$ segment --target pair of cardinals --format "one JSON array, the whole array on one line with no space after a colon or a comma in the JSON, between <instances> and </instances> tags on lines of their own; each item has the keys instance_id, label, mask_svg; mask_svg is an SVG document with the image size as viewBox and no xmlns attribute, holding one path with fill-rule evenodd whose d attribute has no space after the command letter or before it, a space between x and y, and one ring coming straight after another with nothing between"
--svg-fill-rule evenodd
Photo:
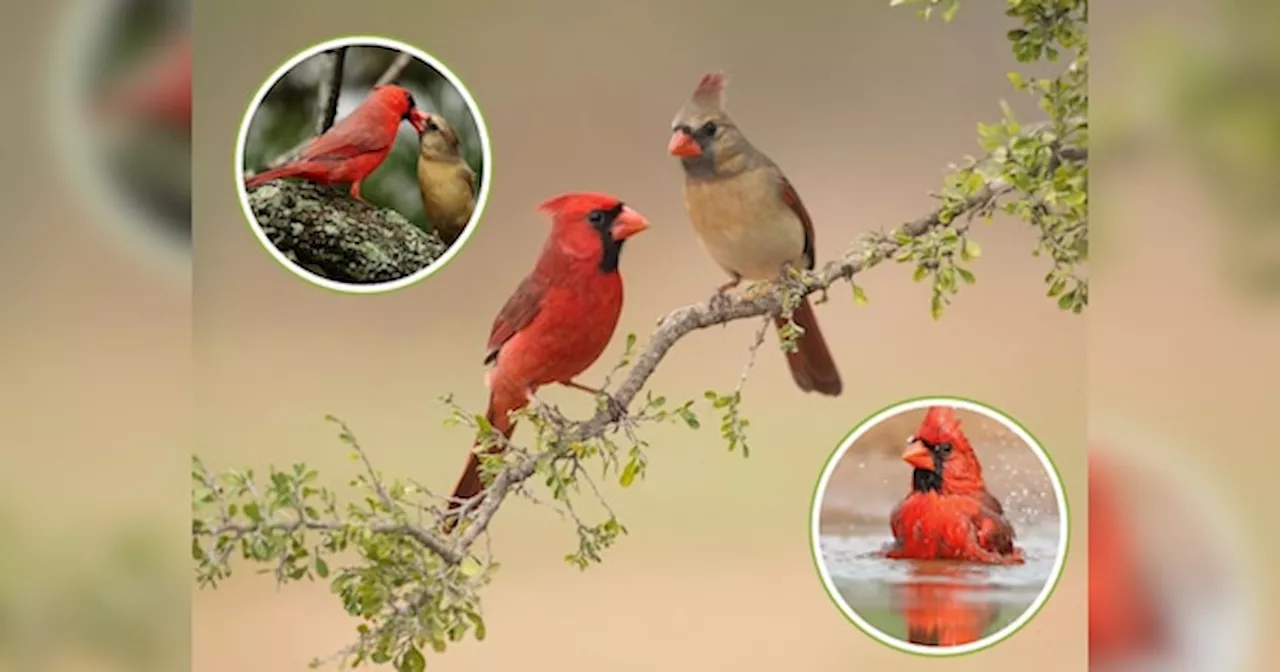
<instances>
[{"instance_id":1,"label":"pair of cardinals","mask_svg":"<svg viewBox=\"0 0 1280 672\"><path fill-rule=\"evenodd\" d=\"M568 193L547 200L538 207L552 219L552 229L532 272L521 282L493 323L484 360L490 397L486 418L508 438L515 428L508 414L525 407L538 387L557 383L595 394L600 392L574 380L600 356L611 339L621 313L624 294L618 261L625 241L648 228L646 218L614 196L597 193ZM712 72L701 79L693 95L676 116L669 151L684 167L686 205L695 229L710 254L731 279L717 291L722 294L745 280L766 281L779 278L787 268L812 269L815 264L814 227L793 186L769 158L752 146L724 109L725 75ZM325 184L351 184L351 195L358 200L360 184L388 155L401 121L408 121L422 136L424 149L419 161L420 184L431 217L430 201L440 192L436 173L423 180L429 139L436 133L457 142L440 118L419 111L409 91L391 84L377 88L361 106L303 149L295 161L249 178L248 189L275 179L294 177ZM804 333L786 359L800 389L835 396L843 390L841 380L808 301L793 310L792 320ZM473 451L452 496L452 508L477 504L482 490L478 458Z\"/></svg>"},{"instance_id":2,"label":"pair of cardinals","mask_svg":"<svg viewBox=\"0 0 1280 672\"><path fill-rule=\"evenodd\" d=\"M253 176L244 185L250 189L274 180L295 177L321 184L349 184L352 198L365 203L359 192L363 181L379 167L390 153L402 121L408 121L420 136L417 175L424 211L435 230L446 244L454 242L470 221L474 212L478 187L475 173L462 157L459 137L443 116L421 111L410 91L398 85L383 85L376 88L352 113L303 147L291 161Z\"/></svg>"}]
</instances>

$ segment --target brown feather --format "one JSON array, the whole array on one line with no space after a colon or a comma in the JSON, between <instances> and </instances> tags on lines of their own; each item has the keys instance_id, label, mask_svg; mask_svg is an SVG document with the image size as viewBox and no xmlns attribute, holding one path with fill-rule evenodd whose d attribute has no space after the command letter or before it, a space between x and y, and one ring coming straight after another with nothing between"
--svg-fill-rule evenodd
<instances>
[{"instance_id":1,"label":"brown feather","mask_svg":"<svg viewBox=\"0 0 1280 672\"><path fill-rule=\"evenodd\" d=\"M786 353L787 361L794 380L800 389L807 392L815 392L831 396L839 396L842 391L842 382L834 361L816 321L816 317L808 300L806 299L793 311L792 320L806 332L795 341L796 351ZM778 317L774 322L780 329L787 324L786 318Z\"/></svg>"}]
</instances>

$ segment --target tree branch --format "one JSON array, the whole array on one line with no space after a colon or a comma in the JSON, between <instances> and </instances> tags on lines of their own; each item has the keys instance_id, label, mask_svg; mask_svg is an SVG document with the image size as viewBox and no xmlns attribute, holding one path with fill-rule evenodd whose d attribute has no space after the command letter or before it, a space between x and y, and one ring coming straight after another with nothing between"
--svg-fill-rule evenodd
<instances>
[{"instance_id":1,"label":"tree branch","mask_svg":"<svg viewBox=\"0 0 1280 672\"><path fill-rule=\"evenodd\" d=\"M318 115L315 134L319 136L331 128L335 122L342 85L346 52L347 47L341 47L330 53L331 60L329 77L322 81L318 93Z\"/></svg>"},{"instance_id":2,"label":"tree branch","mask_svg":"<svg viewBox=\"0 0 1280 672\"><path fill-rule=\"evenodd\" d=\"M502 470L487 489L486 499L471 515L471 523L452 548L463 554L487 527L512 489L532 477L541 461L562 453L571 445L602 437L621 419L619 410L630 406L672 347L681 339L694 331L739 320L781 313L784 292L774 291L709 300L674 310L663 317L625 379L610 396L616 403L601 407L594 416L584 422L570 423L562 436L556 438L553 453L533 454L524 453L517 463ZM829 262L818 271L782 284L800 297L826 290L838 282L845 281L893 256L906 243L893 235L873 232L847 251L842 258ZM1002 182L989 182L965 202L960 213L941 208L905 224L898 230L908 238L917 238L943 226L945 222L954 222L958 228L967 228L967 222L956 222L956 214L975 214L990 208L995 199L1013 189Z\"/></svg>"},{"instance_id":3,"label":"tree branch","mask_svg":"<svg viewBox=\"0 0 1280 672\"><path fill-rule=\"evenodd\" d=\"M407 53L400 53L391 64L377 80L374 85L375 87L390 84L396 81L403 73L412 60L412 56Z\"/></svg>"},{"instance_id":4,"label":"tree branch","mask_svg":"<svg viewBox=\"0 0 1280 672\"><path fill-rule=\"evenodd\" d=\"M393 210L373 207L353 200L344 192L306 182L275 181L256 188L249 195L249 203L257 223L274 246L297 264L327 279L352 284L366 284L392 281L412 274L429 265L446 251L447 245L433 232L424 232Z\"/></svg>"}]
</instances>

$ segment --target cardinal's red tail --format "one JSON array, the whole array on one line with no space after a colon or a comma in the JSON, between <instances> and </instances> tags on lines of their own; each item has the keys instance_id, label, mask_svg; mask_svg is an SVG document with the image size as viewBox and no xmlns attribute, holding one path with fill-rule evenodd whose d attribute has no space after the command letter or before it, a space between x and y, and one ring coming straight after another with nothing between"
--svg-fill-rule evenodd
<instances>
[{"instance_id":1,"label":"cardinal's red tail","mask_svg":"<svg viewBox=\"0 0 1280 672\"><path fill-rule=\"evenodd\" d=\"M817 323L816 317L809 302L806 298L793 312L792 319L796 325L804 329L804 334L796 341L797 351L786 353L789 366L795 381L802 390L808 392L815 391L825 395L838 396L842 391L842 381L833 359ZM779 316L775 321L780 329L788 322Z\"/></svg>"},{"instance_id":2,"label":"cardinal's red tail","mask_svg":"<svg viewBox=\"0 0 1280 672\"><path fill-rule=\"evenodd\" d=\"M303 170L300 164L292 163L259 173L249 178L245 182L246 189L251 189L274 180L299 175Z\"/></svg>"},{"instance_id":3,"label":"cardinal's red tail","mask_svg":"<svg viewBox=\"0 0 1280 672\"><path fill-rule=\"evenodd\" d=\"M469 505L469 510L474 511L482 500L470 501L484 490L485 486L481 479L481 465L479 456L473 451L468 454L468 458L463 472L455 486L446 510L446 514L453 512L465 504ZM509 419L507 412L496 412L491 396L486 418L491 425L509 439L514 431L515 423ZM446 516L442 524L442 533L449 534L458 522L457 516Z\"/></svg>"}]
</instances>

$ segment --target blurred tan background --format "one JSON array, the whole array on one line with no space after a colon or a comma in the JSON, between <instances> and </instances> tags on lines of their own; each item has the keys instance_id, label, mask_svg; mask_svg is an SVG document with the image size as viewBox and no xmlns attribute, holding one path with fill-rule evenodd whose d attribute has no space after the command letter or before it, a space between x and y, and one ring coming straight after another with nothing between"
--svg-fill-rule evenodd
<instances>
[{"instance_id":1,"label":"blurred tan background","mask_svg":"<svg viewBox=\"0 0 1280 672\"><path fill-rule=\"evenodd\" d=\"M367 4L315 2L308 11L250 2L218 2L197 7L195 360L196 450L214 467L309 459L337 480L351 472L323 414L332 411L350 423L381 468L443 489L453 483L471 436L464 430L442 428L437 396L448 391L477 411L485 400L480 359L492 316L530 266L548 228L531 207L562 190L614 192L649 217L654 228L628 245L622 265L629 295L620 331L647 335L658 315L706 296L723 278L698 245L682 212L680 167L664 152L671 118L705 70L723 67L730 73L729 108L752 139L786 169L816 221L819 258L827 258L867 229L892 226L930 210L946 163L976 150L975 122L997 116L1011 62L999 11L967 6L954 26L927 25L882 3L813 3L784 10L748 9L740 3L557 3L553 6L401 5L374 13ZM977 231L985 253L974 268L979 277L940 324L930 320L927 287L911 283L909 268L884 268L862 279L871 305L858 309L843 288L819 310L849 390L835 401L796 392L771 340L746 391L753 457L727 454L714 430L654 429L649 481L610 500L633 533L585 575L562 563L573 534L554 515L523 503L505 509L492 530L504 569L485 597L490 638L463 644L431 662L433 669L651 670L656 669L835 670L858 664L920 670L937 664L891 652L853 629L825 597L809 557L806 522L814 482L830 449L862 417L903 397L937 392L968 395L997 405L1026 423L1055 454L1074 493L1084 492L1084 319L1060 312L1044 295L1044 264L1028 255L1033 236L1021 226L1001 222ZM318 40L350 33L383 34L419 46L453 69L474 94L492 132L494 190L477 234L450 266L417 287L379 297L338 296L310 286L277 266L246 231L232 189L231 147L245 103L264 77L291 54ZM275 589L268 582L245 577L193 599L194 670L291 670L344 644L353 628L324 586ZM956 670L1008 667L1033 659L1049 669L1081 669L1084 659L1083 553L1076 554L1057 596L1032 626L998 649L951 663ZM697 397L707 388L731 389L744 362L754 323L692 335L674 350L651 385L673 400ZM585 412L591 400L556 389L545 398ZM616 346L584 380L597 380L620 352ZM1049 647L1065 653L1047 664L1040 653Z\"/></svg>"},{"instance_id":2,"label":"blurred tan background","mask_svg":"<svg viewBox=\"0 0 1280 672\"><path fill-rule=\"evenodd\" d=\"M1192 484L1139 484L1139 490L1173 490L1195 505L1203 495L1218 499L1226 508L1218 530L1238 533L1241 549L1195 549L1195 525L1184 524L1173 506L1135 515L1133 523L1168 529L1178 543L1149 543L1151 562L1174 564L1205 555L1244 555L1260 573L1236 578L1259 608L1252 669L1270 670L1275 662L1265 648L1276 633L1280 584L1269 567L1280 548L1280 536L1264 503L1274 497L1275 450L1266 435L1279 401L1273 382L1280 374L1280 315L1275 294L1241 281L1241 271L1254 258L1280 259L1280 221L1273 206L1276 170L1280 169L1280 104L1274 85L1280 72L1280 5L1262 0L1172 3L1142 0L1130 3L1099 3L1091 16L1091 37L1097 66L1091 120L1108 137L1098 139L1091 185L1096 286L1088 339L1091 434L1101 449L1135 461L1135 473L1151 478L1166 469L1187 473ZM1194 64L1209 87L1178 90L1191 76L1166 69L1170 63ZM1192 109L1205 111L1218 124L1198 123ZM1207 141L1208 154L1192 151L1194 139ZM1266 206L1261 212L1251 211L1249 200ZM1210 590L1222 582L1205 581Z\"/></svg>"}]
</instances>

